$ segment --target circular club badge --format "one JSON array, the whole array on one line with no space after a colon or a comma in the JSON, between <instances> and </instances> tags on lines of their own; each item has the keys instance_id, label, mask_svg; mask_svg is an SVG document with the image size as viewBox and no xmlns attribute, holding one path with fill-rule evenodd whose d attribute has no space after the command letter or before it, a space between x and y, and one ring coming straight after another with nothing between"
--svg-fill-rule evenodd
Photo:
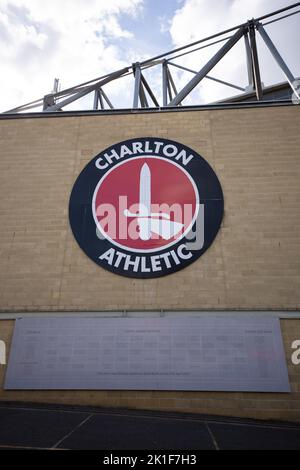
<instances>
[{"instance_id":1,"label":"circular club badge","mask_svg":"<svg viewBox=\"0 0 300 470\"><path fill-rule=\"evenodd\" d=\"M201 256L212 243L219 229L223 214L223 194L218 178L207 162L198 154L191 149L176 142L159 138L139 138L118 143L102 152L88 163L76 180L70 197L69 214L72 231L79 245L88 256L105 269L124 276L140 278L152 278L172 273L187 266Z\"/></svg>"}]
</instances>

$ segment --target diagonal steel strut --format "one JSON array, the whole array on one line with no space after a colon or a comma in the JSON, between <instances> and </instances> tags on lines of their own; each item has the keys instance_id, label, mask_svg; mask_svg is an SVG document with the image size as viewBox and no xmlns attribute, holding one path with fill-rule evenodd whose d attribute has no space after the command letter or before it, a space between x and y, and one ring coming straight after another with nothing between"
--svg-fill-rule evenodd
<instances>
[{"instance_id":1,"label":"diagonal steel strut","mask_svg":"<svg viewBox=\"0 0 300 470\"><path fill-rule=\"evenodd\" d=\"M243 25L221 48L206 64L175 97L167 106L177 106L200 82L210 71L226 54L241 38L245 32L245 28Z\"/></svg>"}]
</instances>

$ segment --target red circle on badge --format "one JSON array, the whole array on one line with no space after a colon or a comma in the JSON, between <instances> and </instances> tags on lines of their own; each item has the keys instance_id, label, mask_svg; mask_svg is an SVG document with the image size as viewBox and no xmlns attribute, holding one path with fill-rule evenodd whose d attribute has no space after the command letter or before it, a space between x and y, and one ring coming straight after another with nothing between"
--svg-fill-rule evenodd
<instances>
[{"instance_id":1,"label":"red circle on badge","mask_svg":"<svg viewBox=\"0 0 300 470\"><path fill-rule=\"evenodd\" d=\"M168 160L162 157L145 156L128 159L114 166L101 178L94 192L92 205L93 213L98 230L115 245L131 251L142 252L158 251L167 248L182 238L191 230L197 215L199 200L198 191L194 182L188 172L173 160Z\"/></svg>"}]
</instances>

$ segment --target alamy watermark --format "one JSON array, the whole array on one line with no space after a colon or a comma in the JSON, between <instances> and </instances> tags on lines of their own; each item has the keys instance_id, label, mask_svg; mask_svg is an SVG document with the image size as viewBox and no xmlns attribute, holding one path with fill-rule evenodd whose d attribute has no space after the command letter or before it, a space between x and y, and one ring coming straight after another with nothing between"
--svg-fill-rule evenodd
<instances>
[{"instance_id":1,"label":"alamy watermark","mask_svg":"<svg viewBox=\"0 0 300 470\"><path fill-rule=\"evenodd\" d=\"M99 205L96 210L96 214L99 224L96 229L96 235L101 240L105 239L107 235L113 240L117 238L120 242L127 240L147 240L151 237L152 240L163 238L165 240L176 239L180 234L184 233L187 226L191 226L185 235L187 242L186 248L190 250L200 250L204 244L204 204L196 204L196 208L191 204L185 204L173 203L171 206L166 203L156 204L151 204L151 210L139 204L134 204L128 208L126 196L119 196L118 209L113 205L108 203ZM191 222L195 213L197 214L193 222Z\"/></svg>"},{"instance_id":2,"label":"alamy watermark","mask_svg":"<svg viewBox=\"0 0 300 470\"><path fill-rule=\"evenodd\" d=\"M292 84L294 92L293 92L292 96L292 100L293 104L300 104L300 79L296 79Z\"/></svg>"}]
</instances>

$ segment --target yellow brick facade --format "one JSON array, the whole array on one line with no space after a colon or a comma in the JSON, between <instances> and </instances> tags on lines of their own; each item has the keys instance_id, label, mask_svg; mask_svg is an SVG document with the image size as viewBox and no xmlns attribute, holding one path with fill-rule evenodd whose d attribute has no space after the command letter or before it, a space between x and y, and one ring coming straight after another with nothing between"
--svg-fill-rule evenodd
<instances>
[{"instance_id":1,"label":"yellow brick facade","mask_svg":"<svg viewBox=\"0 0 300 470\"><path fill-rule=\"evenodd\" d=\"M14 322L1 319L8 312L104 311L115 310L285 310L298 310L300 305L300 154L300 108L296 106L150 113L9 119L0 120L0 339L9 340ZM218 175L224 193L225 211L222 226L213 244L200 259L180 272L161 278L145 280L124 278L101 269L82 252L73 237L68 222L68 200L75 180L85 165L99 152L119 141L144 136L160 137L178 141L192 148L206 159ZM300 366L292 366L290 362L290 343L292 339L300 339L300 320L281 320L293 394L276 394L157 392L0 392L1 399L23 400L176 410L243 416L300 420ZM1 380L6 369L0 365Z\"/></svg>"}]
</instances>

